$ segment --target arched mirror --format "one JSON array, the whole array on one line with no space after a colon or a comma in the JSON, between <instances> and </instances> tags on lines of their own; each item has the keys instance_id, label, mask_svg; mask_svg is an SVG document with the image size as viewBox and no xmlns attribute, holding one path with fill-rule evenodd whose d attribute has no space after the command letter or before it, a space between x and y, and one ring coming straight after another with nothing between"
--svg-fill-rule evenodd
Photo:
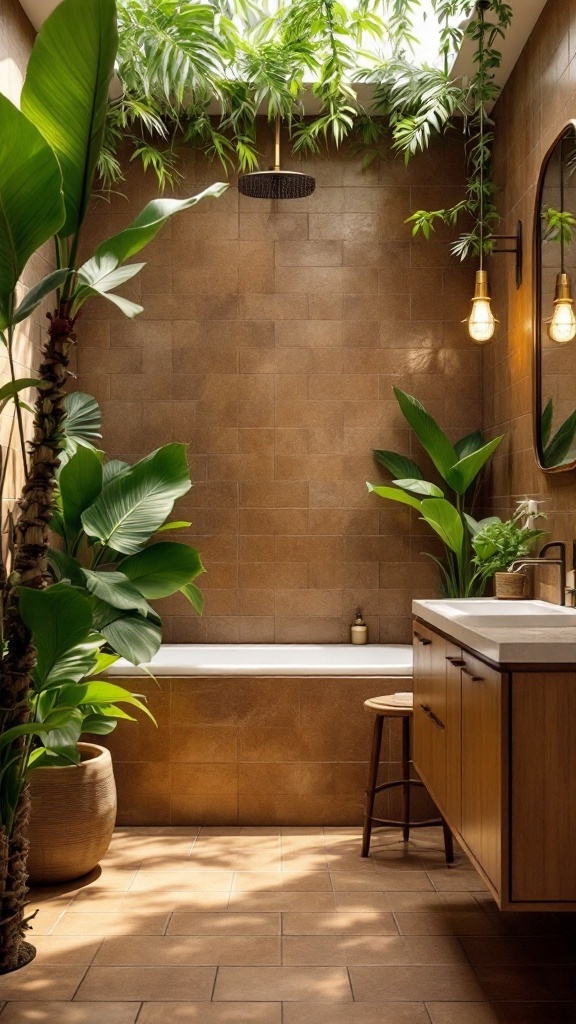
<instances>
[{"instance_id":1,"label":"arched mirror","mask_svg":"<svg viewBox=\"0 0 576 1024\"><path fill-rule=\"evenodd\" d=\"M540 468L549 473L576 469L576 314L574 308L576 273L576 121L571 121L558 137L543 161L538 184L534 230L535 304L534 431L536 456Z\"/></svg>"}]
</instances>

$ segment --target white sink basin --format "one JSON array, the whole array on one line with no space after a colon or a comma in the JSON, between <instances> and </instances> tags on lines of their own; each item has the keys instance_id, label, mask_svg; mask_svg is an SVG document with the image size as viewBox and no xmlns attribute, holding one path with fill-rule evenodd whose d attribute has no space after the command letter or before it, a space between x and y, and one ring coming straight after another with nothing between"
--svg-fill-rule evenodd
<instances>
[{"instance_id":1,"label":"white sink basin","mask_svg":"<svg viewBox=\"0 0 576 1024\"><path fill-rule=\"evenodd\" d=\"M483 599L442 599L426 601L426 607L454 622L471 628L487 627L555 627L576 625L576 608L568 608L537 600L499 600L492 598Z\"/></svg>"}]
</instances>

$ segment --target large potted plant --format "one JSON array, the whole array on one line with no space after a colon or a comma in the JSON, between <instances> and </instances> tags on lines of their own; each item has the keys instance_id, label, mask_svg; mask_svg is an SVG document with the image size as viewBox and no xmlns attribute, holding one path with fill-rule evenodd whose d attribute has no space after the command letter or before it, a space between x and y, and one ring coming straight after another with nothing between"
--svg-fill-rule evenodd
<instances>
[{"instance_id":1,"label":"large potted plant","mask_svg":"<svg viewBox=\"0 0 576 1024\"><path fill-rule=\"evenodd\" d=\"M433 554L424 552L440 569L439 588L444 597L471 597L483 594L485 580L475 572L471 557L471 534L475 520L470 518L481 471L503 439L503 435L487 442L480 431L475 431L452 444L435 420L415 398L394 387L394 393L402 412L437 471L442 481L442 486L424 479L419 465L409 458L387 450L375 450L374 455L378 463L386 468L392 475L392 486L367 483L368 490L387 500L398 502L416 509L422 518L440 538L445 548L445 555L440 558Z\"/></svg>"},{"instance_id":2,"label":"large potted plant","mask_svg":"<svg viewBox=\"0 0 576 1024\"><path fill-rule=\"evenodd\" d=\"M194 205L206 195L217 196L227 187L219 183L195 198L157 200L149 203L127 229L99 244L92 258L81 264L81 232L103 141L109 89L117 46L115 0L61 0L38 34L28 65L21 100L21 110L0 94L0 334L8 355L21 449L27 469L15 530L15 549L9 565L0 572L4 643L0 689L0 733L3 738L0 803L0 974L20 967L31 954L22 942L25 932L26 860L29 807L24 726L35 728L28 699L35 657L34 634L19 613L22 589L41 590L47 583L47 557L55 475L61 450L69 350L78 342L78 318L86 301L95 294L111 301L127 316L136 316L142 308L115 291L141 270L143 263L124 265L154 237L170 215ZM18 325L56 290L48 316L48 335L38 376L42 394L36 403L29 459L20 408L15 352ZM24 269L37 250L53 239L56 269L40 281L20 302L16 287Z\"/></svg>"},{"instance_id":3,"label":"large potted plant","mask_svg":"<svg viewBox=\"0 0 576 1024\"><path fill-rule=\"evenodd\" d=\"M190 523L170 520L175 501L192 487L184 444L167 444L132 466L116 460L108 461L92 442L99 436L100 410L92 396L76 393L67 397L64 447L57 479L52 525L60 546L49 551L49 567L55 583L46 593L58 603L60 622L65 621L68 604L76 602L72 649L70 629L66 629L64 655L54 646L62 630L40 637L31 695L32 720L39 724L54 711L69 715L56 731L35 737L28 761L32 801L30 828L29 875L35 883L54 883L82 875L94 868L108 848L114 824L116 805L112 764L107 749L79 741L82 736L106 735L114 729L118 719L131 717L121 705L130 704L149 715L142 698L98 676L121 655L135 665L151 660L162 642L161 617L147 601L182 593L200 613L204 598L193 581L204 571L198 551L189 544L153 538L168 530L188 527ZM37 598L37 591L24 593L24 612Z\"/></svg>"}]
</instances>

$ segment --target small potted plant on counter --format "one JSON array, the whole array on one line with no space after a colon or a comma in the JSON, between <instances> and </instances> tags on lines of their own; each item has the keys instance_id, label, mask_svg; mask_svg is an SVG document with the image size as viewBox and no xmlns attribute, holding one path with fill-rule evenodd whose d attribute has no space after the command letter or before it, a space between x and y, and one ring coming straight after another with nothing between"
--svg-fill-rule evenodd
<instances>
[{"instance_id":1,"label":"small potted plant on counter","mask_svg":"<svg viewBox=\"0 0 576 1024\"><path fill-rule=\"evenodd\" d=\"M495 597L503 599L525 598L528 579L524 572L510 572L510 568L514 561L530 555L534 542L546 534L544 530L534 529L534 521L539 518L545 518L545 513L538 511L530 512L527 499L518 503L516 512L510 520L504 521L497 517L491 517L475 524L471 519L469 524L473 533L472 546L475 553L472 561L477 567L476 577L484 584L493 577Z\"/></svg>"}]
</instances>

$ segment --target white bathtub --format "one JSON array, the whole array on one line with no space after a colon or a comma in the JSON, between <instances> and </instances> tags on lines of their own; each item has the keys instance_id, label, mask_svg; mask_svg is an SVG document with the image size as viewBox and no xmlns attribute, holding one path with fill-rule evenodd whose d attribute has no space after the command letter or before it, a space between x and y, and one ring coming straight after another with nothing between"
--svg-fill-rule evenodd
<instances>
[{"instance_id":1,"label":"white bathtub","mask_svg":"<svg viewBox=\"0 0 576 1024\"><path fill-rule=\"evenodd\" d=\"M412 675L412 648L408 645L387 645L373 644L355 646L350 644L304 645L276 644L189 644L165 644L146 667L157 676L179 677L184 676L306 676L393 677ZM106 670L109 676L141 674L141 670L122 659Z\"/></svg>"}]
</instances>

